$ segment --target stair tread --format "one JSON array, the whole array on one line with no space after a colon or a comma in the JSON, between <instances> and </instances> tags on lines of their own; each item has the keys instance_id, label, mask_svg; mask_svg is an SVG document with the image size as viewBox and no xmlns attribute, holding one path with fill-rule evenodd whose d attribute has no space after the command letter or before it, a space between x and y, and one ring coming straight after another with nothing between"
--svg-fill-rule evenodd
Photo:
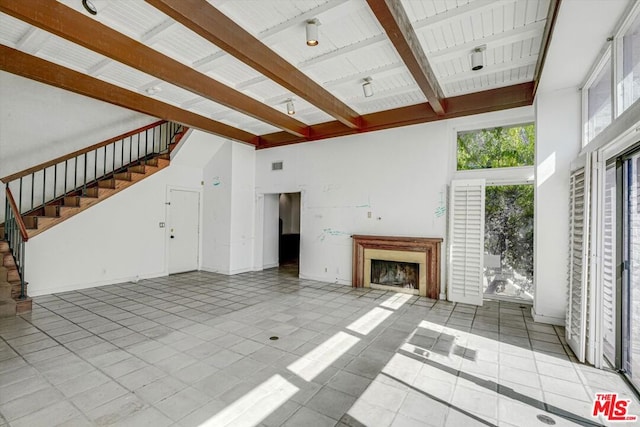
<instances>
[{"instance_id":1,"label":"stair tread","mask_svg":"<svg viewBox=\"0 0 640 427\"><path fill-rule=\"evenodd\" d=\"M129 187L147 177L148 177L170 165L170 160L158 159L158 166L145 165L146 173L141 173L131 172L131 181L116 179L112 179L115 183L115 188L97 188L98 197L93 197L79 196L79 207L67 206L60 206L60 217L38 217L38 229L28 229L27 231L30 238L35 236L50 228L79 213L115 194Z\"/></svg>"}]
</instances>

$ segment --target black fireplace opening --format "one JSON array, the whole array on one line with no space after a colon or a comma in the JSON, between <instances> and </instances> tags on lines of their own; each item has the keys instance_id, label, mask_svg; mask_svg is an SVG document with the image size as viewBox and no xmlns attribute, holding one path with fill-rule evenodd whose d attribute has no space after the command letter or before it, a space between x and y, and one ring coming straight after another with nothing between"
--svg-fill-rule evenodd
<instances>
[{"instance_id":1,"label":"black fireplace opening","mask_svg":"<svg viewBox=\"0 0 640 427\"><path fill-rule=\"evenodd\" d=\"M419 289L419 263L414 263L402 262L379 260L371 259L371 277L370 282L374 284L389 286L408 289Z\"/></svg>"}]
</instances>

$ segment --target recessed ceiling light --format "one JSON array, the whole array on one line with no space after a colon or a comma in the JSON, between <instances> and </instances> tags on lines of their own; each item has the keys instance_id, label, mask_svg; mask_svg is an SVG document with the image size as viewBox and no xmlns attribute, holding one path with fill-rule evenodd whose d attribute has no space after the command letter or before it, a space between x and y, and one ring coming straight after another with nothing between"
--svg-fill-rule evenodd
<instances>
[{"instance_id":1,"label":"recessed ceiling light","mask_svg":"<svg viewBox=\"0 0 640 427\"><path fill-rule=\"evenodd\" d=\"M85 10L91 14L94 15L96 15L98 11L94 4L89 0L82 0L82 4Z\"/></svg>"}]
</instances>

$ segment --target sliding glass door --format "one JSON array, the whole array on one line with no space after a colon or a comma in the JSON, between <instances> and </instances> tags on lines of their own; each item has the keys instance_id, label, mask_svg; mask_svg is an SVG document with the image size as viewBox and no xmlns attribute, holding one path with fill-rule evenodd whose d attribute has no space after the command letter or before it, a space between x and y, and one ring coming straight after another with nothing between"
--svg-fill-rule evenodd
<instances>
[{"instance_id":1,"label":"sliding glass door","mask_svg":"<svg viewBox=\"0 0 640 427\"><path fill-rule=\"evenodd\" d=\"M622 334L622 365L625 372L636 387L640 388L640 151L636 151L623 159L622 170L623 201L622 206L623 227L622 234Z\"/></svg>"}]
</instances>

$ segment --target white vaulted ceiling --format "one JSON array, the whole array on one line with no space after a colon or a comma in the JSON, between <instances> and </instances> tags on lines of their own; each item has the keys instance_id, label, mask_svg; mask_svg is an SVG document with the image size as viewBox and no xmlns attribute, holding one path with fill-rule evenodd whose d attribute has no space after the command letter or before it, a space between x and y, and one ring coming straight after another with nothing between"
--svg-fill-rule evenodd
<instances>
[{"instance_id":1,"label":"white vaulted ceiling","mask_svg":"<svg viewBox=\"0 0 640 427\"><path fill-rule=\"evenodd\" d=\"M429 101L366 0L207 0L202 0L203 6L216 8L254 37L360 116L427 103ZM445 98L455 97L534 81L543 57L545 35L556 1L548 0L401 0L401 4ZM335 120L333 116L259 72L143 0L91 0L99 12L94 16L85 11L80 0L58 0L65 6L161 53L283 114L287 99L293 99L296 109L295 119L309 127ZM0 44L40 58L259 136L279 132L280 128L270 122L237 111L172 82L163 80L50 33L15 17L3 7L0 16ZM310 19L319 19L319 45L311 48L305 44L305 22ZM479 45L486 45L484 70L472 71L470 60L472 50ZM373 78L374 96L367 98L363 96L362 84L365 77ZM38 0L30 3L36 8L56 0ZM4 7L20 0L0 0Z\"/></svg>"}]
</instances>

